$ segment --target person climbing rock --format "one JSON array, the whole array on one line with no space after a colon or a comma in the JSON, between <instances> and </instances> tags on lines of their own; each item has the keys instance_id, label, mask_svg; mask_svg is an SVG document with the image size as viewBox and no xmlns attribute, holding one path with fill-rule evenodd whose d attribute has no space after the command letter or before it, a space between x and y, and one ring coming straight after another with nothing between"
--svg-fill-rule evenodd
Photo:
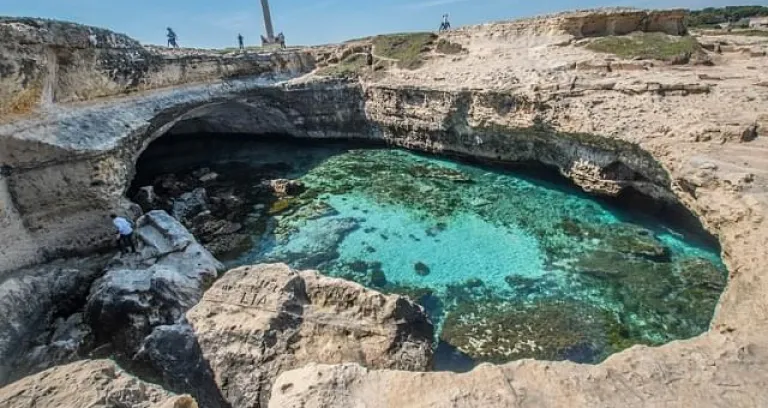
<instances>
[{"instance_id":1,"label":"person climbing rock","mask_svg":"<svg viewBox=\"0 0 768 408\"><path fill-rule=\"evenodd\" d=\"M133 228L130 221L124 218L111 213L110 217L118 231L118 244L122 254L128 253L130 248L135 253L137 252L133 240Z\"/></svg>"},{"instance_id":2,"label":"person climbing rock","mask_svg":"<svg viewBox=\"0 0 768 408\"><path fill-rule=\"evenodd\" d=\"M167 29L168 47L177 48L179 48L177 42L177 36L175 32L169 27L167 27Z\"/></svg>"},{"instance_id":3,"label":"person climbing rock","mask_svg":"<svg viewBox=\"0 0 768 408\"><path fill-rule=\"evenodd\" d=\"M239 33L237 39L238 37L239 48L241 51L244 50L244 37L240 34Z\"/></svg>"}]
</instances>

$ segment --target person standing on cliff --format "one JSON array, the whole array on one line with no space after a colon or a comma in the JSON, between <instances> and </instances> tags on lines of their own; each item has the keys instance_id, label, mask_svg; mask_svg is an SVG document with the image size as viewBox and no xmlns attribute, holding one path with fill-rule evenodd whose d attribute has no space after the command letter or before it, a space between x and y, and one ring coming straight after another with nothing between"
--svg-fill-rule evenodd
<instances>
[{"instance_id":1,"label":"person standing on cliff","mask_svg":"<svg viewBox=\"0 0 768 408\"><path fill-rule=\"evenodd\" d=\"M244 50L244 37L240 34L238 34L238 40L240 52Z\"/></svg>"},{"instance_id":2,"label":"person standing on cliff","mask_svg":"<svg viewBox=\"0 0 768 408\"><path fill-rule=\"evenodd\" d=\"M133 228L130 221L125 218L112 214L110 216L114 225L117 229L118 233L118 243L121 253L125 254L129 252L128 250L131 249L133 253L137 253L133 240Z\"/></svg>"},{"instance_id":3,"label":"person standing on cliff","mask_svg":"<svg viewBox=\"0 0 768 408\"><path fill-rule=\"evenodd\" d=\"M449 15L447 13L442 15L442 21L439 28L439 32L450 30L451 26L450 27L450 23L448 20Z\"/></svg>"},{"instance_id":4,"label":"person standing on cliff","mask_svg":"<svg viewBox=\"0 0 768 408\"><path fill-rule=\"evenodd\" d=\"M169 27L167 27L167 29L168 47L174 48L178 48L177 39L177 37L174 31Z\"/></svg>"}]
</instances>

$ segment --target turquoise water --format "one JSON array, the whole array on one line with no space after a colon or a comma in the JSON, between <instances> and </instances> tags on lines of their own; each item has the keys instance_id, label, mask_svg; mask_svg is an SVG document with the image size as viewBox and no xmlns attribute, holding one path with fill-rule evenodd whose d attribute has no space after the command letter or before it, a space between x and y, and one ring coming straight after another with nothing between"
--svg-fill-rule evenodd
<instances>
[{"instance_id":1,"label":"turquoise water","mask_svg":"<svg viewBox=\"0 0 768 408\"><path fill-rule=\"evenodd\" d=\"M388 149L342 150L333 155L319 148L316 160L309 148L303 149L286 176L300 179L307 188L300 196L265 203L254 208L253 220L266 219L266 227L254 228L254 247L230 263L237 264L270 261L286 262L297 268L315 268L326 274L350 279L381 291L407 295L424 306L435 323L442 350L453 350L448 359L501 362L522 358L563 359L593 363L634 344L656 344L694 336L706 330L727 277L716 249L694 244L695 240L656 221L643 219L609 207L573 189L500 171Z\"/></svg>"}]
</instances>

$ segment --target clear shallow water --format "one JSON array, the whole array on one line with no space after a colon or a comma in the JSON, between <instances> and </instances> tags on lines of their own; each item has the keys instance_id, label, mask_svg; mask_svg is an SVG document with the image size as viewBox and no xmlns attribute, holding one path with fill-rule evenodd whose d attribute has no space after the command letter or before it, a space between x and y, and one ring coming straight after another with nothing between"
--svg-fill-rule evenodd
<instances>
[{"instance_id":1,"label":"clear shallow water","mask_svg":"<svg viewBox=\"0 0 768 408\"><path fill-rule=\"evenodd\" d=\"M270 208L254 210L254 219L268 214L267 228L254 228L254 249L232 261L231 265L269 261L286 262L297 268L315 268L328 275L343 277L386 292L406 294L426 307L436 325L443 365L465 365L478 361L502 362L522 358L565 359L593 363L634 344L659 344L705 332L727 276L716 249L702 247L658 222L643 220L604 205L575 190L495 170L426 157L399 150L352 150L329 156L327 149L303 148L285 175L301 179L308 189L298 198L266 203Z\"/></svg>"}]
</instances>

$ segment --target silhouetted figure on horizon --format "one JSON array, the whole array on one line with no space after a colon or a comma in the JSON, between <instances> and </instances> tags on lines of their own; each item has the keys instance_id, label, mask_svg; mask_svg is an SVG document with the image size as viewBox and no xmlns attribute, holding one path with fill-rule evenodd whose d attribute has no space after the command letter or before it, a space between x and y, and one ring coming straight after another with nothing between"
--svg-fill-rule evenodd
<instances>
[{"instance_id":1,"label":"silhouetted figure on horizon","mask_svg":"<svg viewBox=\"0 0 768 408\"><path fill-rule=\"evenodd\" d=\"M239 48L241 51L244 50L244 37L240 34L239 33L237 39L238 37Z\"/></svg>"},{"instance_id":2,"label":"silhouetted figure on horizon","mask_svg":"<svg viewBox=\"0 0 768 408\"><path fill-rule=\"evenodd\" d=\"M177 36L175 32L169 27L168 26L167 31L168 47L175 48L179 48L177 42Z\"/></svg>"},{"instance_id":3,"label":"silhouetted figure on horizon","mask_svg":"<svg viewBox=\"0 0 768 408\"><path fill-rule=\"evenodd\" d=\"M439 32L450 30L451 26L449 21L448 20L449 15L447 13L442 16L443 19L440 25Z\"/></svg>"}]
</instances>

